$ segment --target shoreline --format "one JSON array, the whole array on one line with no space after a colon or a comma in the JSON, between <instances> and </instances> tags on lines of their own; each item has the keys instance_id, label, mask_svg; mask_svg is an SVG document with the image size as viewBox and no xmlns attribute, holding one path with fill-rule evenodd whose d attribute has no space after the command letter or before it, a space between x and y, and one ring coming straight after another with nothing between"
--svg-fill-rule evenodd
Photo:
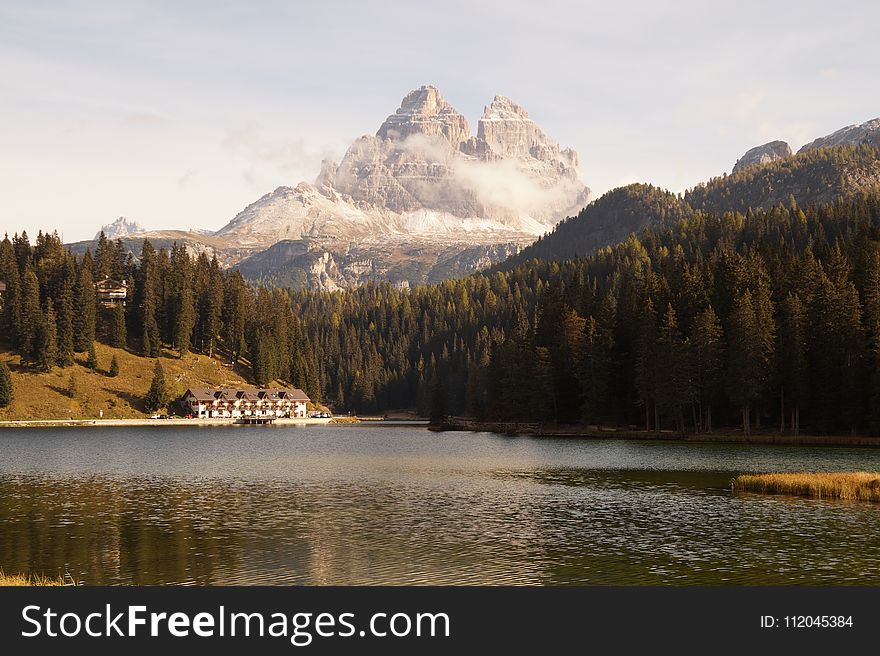
<instances>
[{"instance_id":1,"label":"shoreline","mask_svg":"<svg viewBox=\"0 0 880 656\"><path fill-rule=\"evenodd\" d=\"M105 419L41 419L0 421L0 429L7 428L75 427L128 427L151 426L188 427L211 426L238 426L247 424L238 424L234 420L226 418L208 419L156 419L144 418L122 419ZM332 418L282 418L274 421L271 425L291 426L298 425L325 425L331 423Z\"/></svg>"},{"instance_id":2,"label":"shoreline","mask_svg":"<svg viewBox=\"0 0 880 656\"><path fill-rule=\"evenodd\" d=\"M880 437L843 435L785 435L777 433L755 433L745 436L741 432L723 431L699 434L620 429L573 425L559 426L550 426L529 422L481 422L459 418L447 418L440 426L432 425L429 429L436 432L452 431L457 432L488 432L513 436L526 436L538 438L562 438L600 440L605 439L706 443L824 446L880 447Z\"/></svg>"}]
</instances>

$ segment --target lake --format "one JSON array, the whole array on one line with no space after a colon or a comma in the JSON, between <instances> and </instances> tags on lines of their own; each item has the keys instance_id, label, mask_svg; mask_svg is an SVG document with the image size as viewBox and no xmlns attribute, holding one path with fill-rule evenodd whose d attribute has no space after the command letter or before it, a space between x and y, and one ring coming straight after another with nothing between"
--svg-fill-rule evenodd
<instances>
[{"instance_id":1,"label":"lake","mask_svg":"<svg viewBox=\"0 0 880 656\"><path fill-rule=\"evenodd\" d=\"M421 427L331 426L300 427L188 427L3 429L0 434L0 567L9 572L69 573L89 584L880 584L880 505L730 493L728 480L741 471L880 470L880 450L871 449L509 437L484 433L433 433Z\"/></svg>"}]
</instances>

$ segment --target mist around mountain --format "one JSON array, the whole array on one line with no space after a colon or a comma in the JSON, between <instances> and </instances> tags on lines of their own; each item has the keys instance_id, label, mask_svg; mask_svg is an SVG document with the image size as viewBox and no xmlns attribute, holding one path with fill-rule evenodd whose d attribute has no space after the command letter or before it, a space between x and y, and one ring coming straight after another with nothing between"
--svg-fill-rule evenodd
<instances>
[{"instance_id":1,"label":"mist around mountain","mask_svg":"<svg viewBox=\"0 0 880 656\"><path fill-rule=\"evenodd\" d=\"M795 153L785 141L773 141L750 149L736 161L732 173L719 175L679 195L643 183L616 189L587 205L589 190L580 180L578 154L553 142L519 105L500 94L485 108L473 135L466 118L429 84L409 93L373 134L356 139L339 162L325 161L314 182L278 188L257 199L218 231L144 231L140 224L121 217L103 230L108 237L121 239L136 256L144 237L169 248L175 241L194 253L216 255L222 266L240 269L246 279L274 285L330 291L386 280L403 287L440 281L493 267L508 269L531 258L560 259L587 256L649 227L679 220L698 211L741 212L796 202L802 205L821 204L871 193L880 188L880 118L849 126L806 144ZM82 251L92 243L80 242L73 250Z\"/></svg>"}]
</instances>

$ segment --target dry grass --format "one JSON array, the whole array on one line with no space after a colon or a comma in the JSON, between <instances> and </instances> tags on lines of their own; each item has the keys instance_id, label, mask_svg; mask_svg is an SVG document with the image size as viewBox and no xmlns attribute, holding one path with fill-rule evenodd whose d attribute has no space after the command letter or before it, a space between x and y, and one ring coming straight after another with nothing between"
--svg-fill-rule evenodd
<instances>
[{"instance_id":1,"label":"dry grass","mask_svg":"<svg viewBox=\"0 0 880 656\"><path fill-rule=\"evenodd\" d=\"M0 568L0 586L5 587L38 586L64 586L66 583L62 577L49 577L42 575L25 575L21 574L13 575L8 575Z\"/></svg>"},{"instance_id":2,"label":"dry grass","mask_svg":"<svg viewBox=\"0 0 880 656\"><path fill-rule=\"evenodd\" d=\"M93 371L85 367L86 354L76 354L76 365L65 368L56 367L45 373L34 372L20 365L19 357L0 348L0 361L5 361L11 370L14 388L14 400L11 406L0 410L0 421L38 419L97 419L103 409L103 418L114 419L142 418L147 414L142 402L152 380L154 359L141 357L128 351L96 343L99 371ZM238 372L207 356L191 354L181 359L170 353L163 353L161 360L168 383L174 394L181 395L190 386L218 387L240 385L245 381ZM77 395L72 399L66 393L72 371L76 371ZM117 357L120 373L112 378L107 375L113 355Z\"/></svg>"},{"instance_id":3,"label":"dry grass","mask_svg":"<svg viewBox=\"0 0 880 656\"><path fill-rule=\"evenodd\" d=\"M746 491L770 494L784 494L829 499L880 501L880 472L806 472L796 473L742 474L731 482L732 491Z\"/></svg>"}]
</instances>

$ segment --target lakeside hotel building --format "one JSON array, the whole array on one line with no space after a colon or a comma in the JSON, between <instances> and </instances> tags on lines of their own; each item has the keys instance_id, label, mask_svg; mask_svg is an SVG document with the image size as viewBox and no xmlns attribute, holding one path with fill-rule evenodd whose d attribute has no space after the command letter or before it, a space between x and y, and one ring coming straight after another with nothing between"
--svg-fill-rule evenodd
<instances>
[{"instance_id":1,"label":"lakeside hotel building","mask_svg":"<svg viewBox=\"0 0 880 656\"><path fill-rule=\"evenodd\" d=\"M307 414L307 404L311 399L299 388L227 388L221 389L189 388L183 396L182 403L187 410L195 418L305 418Z\"/></svg>"}]
</instances>

